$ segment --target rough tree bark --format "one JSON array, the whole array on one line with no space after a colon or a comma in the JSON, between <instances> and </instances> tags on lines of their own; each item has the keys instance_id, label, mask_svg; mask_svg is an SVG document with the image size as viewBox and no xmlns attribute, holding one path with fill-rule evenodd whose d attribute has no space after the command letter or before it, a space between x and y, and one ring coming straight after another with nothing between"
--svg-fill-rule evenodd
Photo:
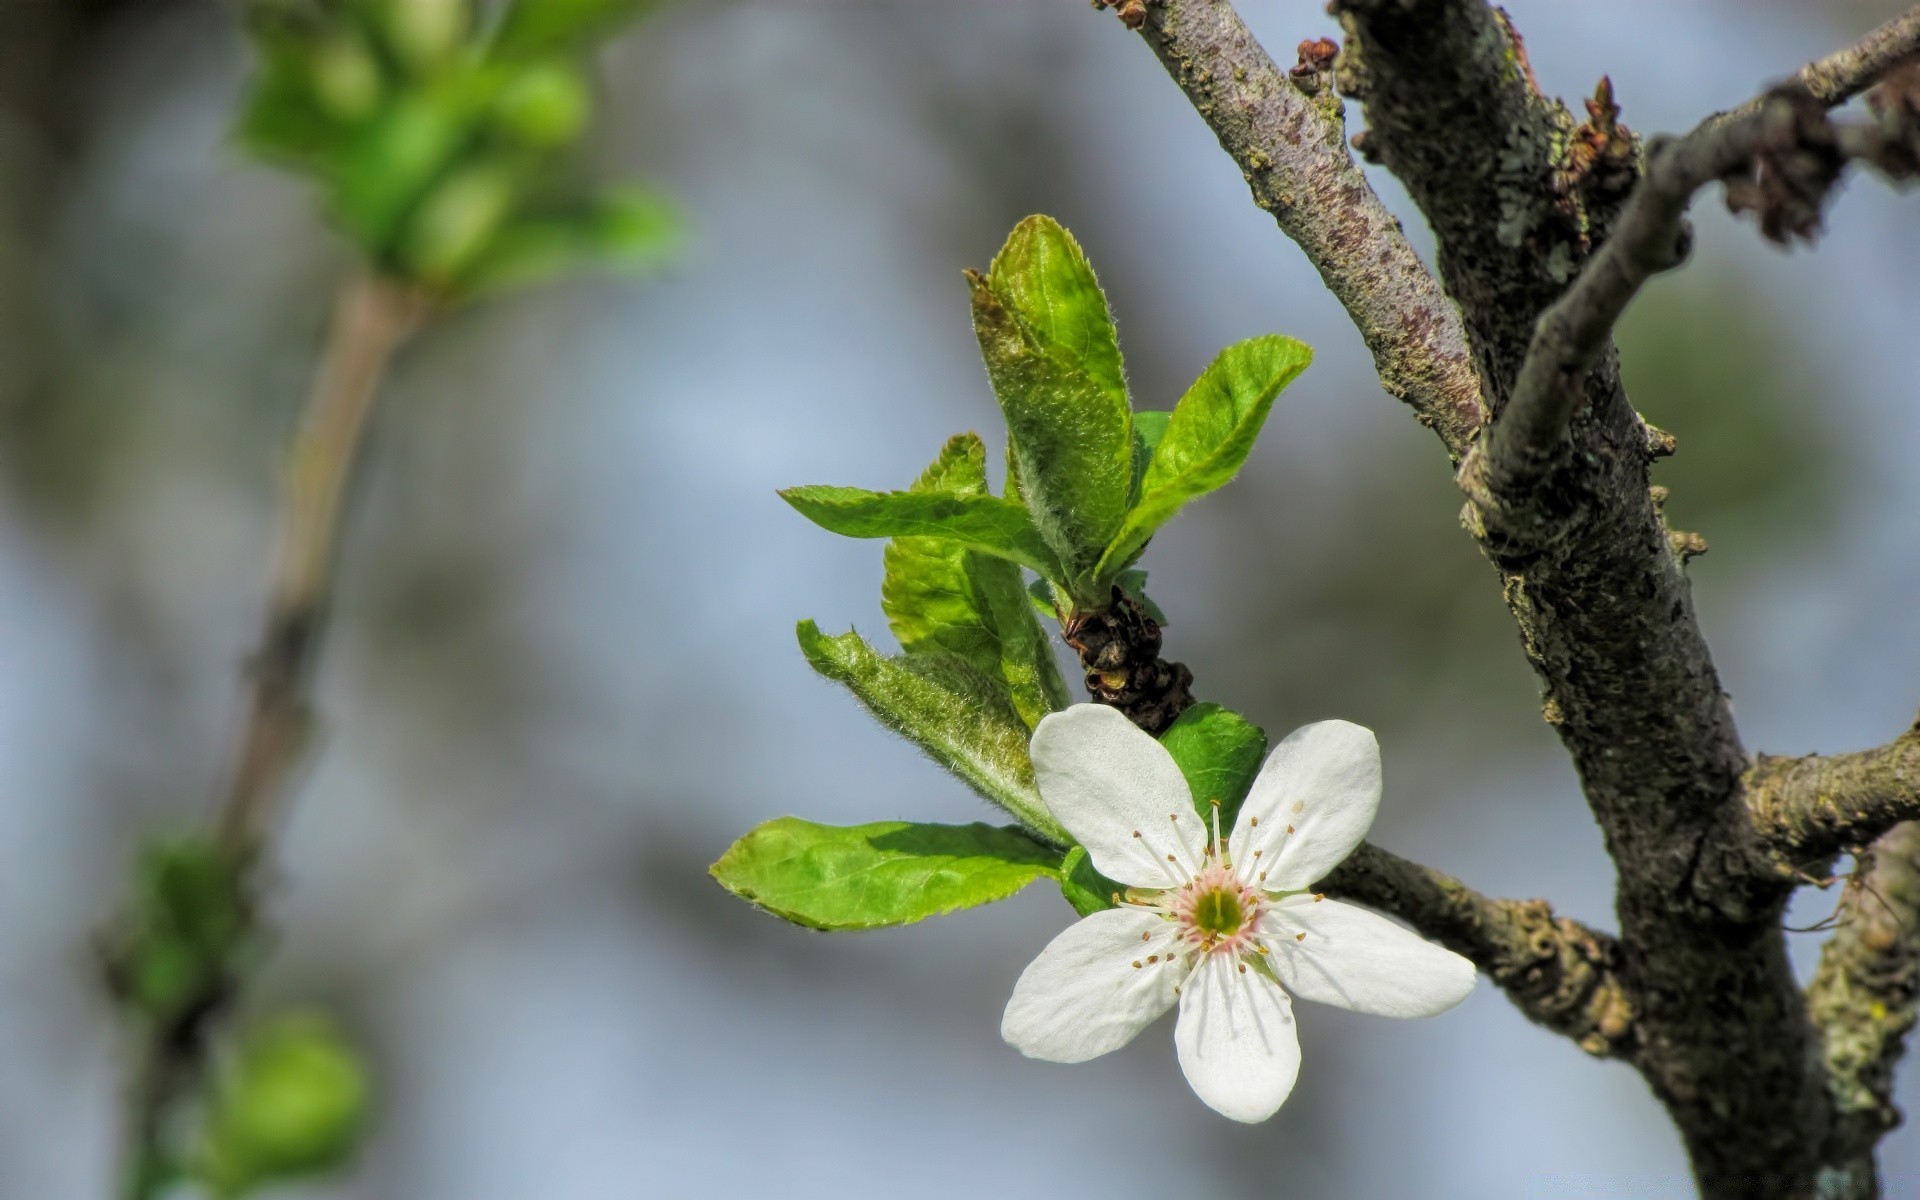
<instances>
[{"instance_id":1,"label":"rough tree bark","mask_svg":"<svg viewBox=\"0 0 1920 1200\"><path fill-rule=\"evenodd\" d=\"M1480 0L1334 0L1347 42L1305 41L1290 72L1276 67L1226 0L1107 0L1149 45L1242 170L1256 201L1307 254L1372 350L1383 385L1439 435L1468 498L1463 520L1491 562L1544 692L1543 714L1565 744L1617 869L1617 940L1551 914L1543 903L1489 900L1443 875L1366 846L1326 886L1391 913L1477 961L1532 1020L1639 1068L1679 1129L1707 1196L1876 1196L1872 1145L1894 1123L1888 1080L1913 1017L1920 948L1920 835L1895 824L1920 815L1920 753L1911 734L1885 749L1831 759L1749 760L1694 614L1684 564L1705 542L1667 528L1647 471L1673 440L1642 421L1625 392L1610 335L1614 322L1646 279L1685 260L1690 235L1683 214L1702 187L1725 180L1729 205L1754 210L1769 238L1811 237L1828 191L1853 160L1901 178L1920 170L1920 68L1901 68L1920 51L1919 8L1759 98L1643 155L1603 79L1582 122L1539 90L1509 18ZM1848 894L1820 979L1804 994L1789 969L1781 917L1793 890L1836 857L1882 839ZM1369 128L1356 145L1399 177L1435 232L1439 280L1426 270L1348 152L1340 93L1364 102ZM1828 108L1875 85L1876 124L1835 124Z\"/></svg>"}]
</instances>

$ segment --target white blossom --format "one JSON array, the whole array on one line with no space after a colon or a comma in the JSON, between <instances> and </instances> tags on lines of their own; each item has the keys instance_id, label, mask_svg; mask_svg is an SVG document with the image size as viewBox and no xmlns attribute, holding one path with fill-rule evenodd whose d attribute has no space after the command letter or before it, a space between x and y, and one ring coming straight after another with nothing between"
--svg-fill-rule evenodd
<instances>
[{"instance_id":1,"label":"white blossom","mask_svg":"<svg viewBox=\"0 0 1920 1200\"><path fill-rule=\"evenodd\" d=\"M1126 886L1118 907L1087 916L1054 939L1020 976L1004 1015L1002 1037L1029 1057L1079 1063L1119 1048L1177 1002L1176 1046L1183 1073L1200 1100L1229 1118L1253 1123L1271 1117L1291 1092L1301 1061L1290 996L1383 1016L1418 1017L1440 1014L1466 998L1476 977L1472 963L1371 912L1308 891L1359 844L1372 823L1382 794L1378 747L1371 730L1343 721L1324 721L1296 730L1274 748L1253 783L1229 836L1222 838L1216 799L1211 827L1198 817L1187 781L1165 747L1111 707L1083 704L1047 716L1033 733L1032 756L1041 797L1102 874Z\"/></svg>"}]
</instances>

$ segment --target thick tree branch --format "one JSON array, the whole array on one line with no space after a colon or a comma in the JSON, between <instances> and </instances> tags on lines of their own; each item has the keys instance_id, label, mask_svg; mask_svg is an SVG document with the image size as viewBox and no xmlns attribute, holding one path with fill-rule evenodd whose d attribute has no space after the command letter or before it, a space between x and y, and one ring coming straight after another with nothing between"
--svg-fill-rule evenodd
<instances>
[{"instance_id":1,"label":"thick tree branch","mask_svg":"<svg viewBox=\"0 0 1920 1200\"><path fill-rule=\"evenodd\" d=\"M1290 76L1278 68L1226 0L1150 0L1143 9L1122 7L1122 17L1136 27L1242 171L1255 200L1302 250L1353 320L1372 354L1382 386L1438 434L1456 462L1483 420L1479 385L1469 358L1467 339L1455 311L1347 150L1341 104L1331 84L1332 43L1303 43L1301 64Z\"/></svg>"},{"instance_id":2,"label":"thick tree branch","mask_svg":"<svg viewBox=\"0 0 1920 1200\"><path fill-rule=\"evenodd\" d=\"M1846 754L1795 758L1761 755L1746 778L1746 804L1763 859L1755 865L1757 871L1789 876L1822 870L1838 853L1866 846L1901 822L1920 819L1920 723L1882 747Z\"/></svg>"},{"instance_id":3,"label":"thick tree branch","mask_svg":"<svg viewBox=\"0 0 1920 1200\"><path fill-rule=\"evenodd\" d=\"M1473 961L1530 1020L1574 1040L1588 1053L1603 1057L1632 1054L1633 1011L1621 977L1619 948L1615 938L1554 914L1545 901L1490 899L1458 880L1365 843L1320 885L1329 894L1368 905L1406 921L1420 933Z\"/></svg>"},{"instance_id":4,"label":"thick tree branch","mask_svg":"<svg viewBox=\"0 0 1920 1200\"><path fill-rule=\"evenodd\" d=\"M1826 1195L1867 1198L1879 1195L1873 1152L1878 1139L1900 1123L1900 1114L1893 1102L1893 1076L1920 1007L1920 823L1908 822L1888 831L1862 857L1836 912L1837 931L1824 949L1818 972L1808 990L1809 1011L1822 1036L1828 1089L1835 1114L1825 1155L1828 1170L1840 1176Z\"/></svg>"}]
</instances>

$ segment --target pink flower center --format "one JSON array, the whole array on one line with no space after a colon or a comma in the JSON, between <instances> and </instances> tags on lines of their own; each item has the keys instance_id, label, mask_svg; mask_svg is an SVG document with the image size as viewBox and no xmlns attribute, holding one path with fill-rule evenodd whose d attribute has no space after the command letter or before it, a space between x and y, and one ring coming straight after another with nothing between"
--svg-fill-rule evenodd
<instances>
[{"instance_id":1,"label":"pink flower center","mask_svg":"<svg viewBox=\"0 0 1920 1200\"><path fill-rule=\"evenodd\" d=\"M1212 856L1194 879L1173 892L1168 898L1167 908L1180 927L1180 939L1191 947L1206 952L1242 952L1252 947L1256 923L1264 898L1258 891L1243 884L1228 866Z\"/></svg>"}]
</instances>

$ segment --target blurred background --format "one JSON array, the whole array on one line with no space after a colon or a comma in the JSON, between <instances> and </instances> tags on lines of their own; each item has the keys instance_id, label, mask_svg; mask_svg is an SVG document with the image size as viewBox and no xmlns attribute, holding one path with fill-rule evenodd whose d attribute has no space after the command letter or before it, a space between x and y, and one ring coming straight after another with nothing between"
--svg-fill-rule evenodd
<instances>
[{"instance_id":1,"label":"blurred background","mask_svg":"<svg viewBox=\"0 0 1920 1200\"><path fill-rule=\"evenodd\" d=\"M379 1129L352 1175L293 1195L358 1200L593 1200L693 1196L1620 1196L1686 1195L1682 1151L1637 1076L1528 1025L1488 985L1443 1019L1402 1024L1301 1005L1305 1066L1295 1098L1265 1127L1232 1126L1188 1095L1163 1024L1124 1051L1079 1068L1028 1062L999 1042L998 1017L1017 972L1073 914L1050 889L904 930L826 937L785 925L723 895L704 871L732 838L764 818L975 820L985 806L809 671L792 642L798 617L879 636L880 545L831 538L773 496L790 483L904 486L953 431L1002 432L970 335L961 267L984 265L1019 216L1051 212L1083 240L1115 305L1138 405L1167 408L1221 345L1272 330L1313 343L1318 362L1284 397L1242 479L1161 535L1144 562L1200 695L1237 707L1275 734L1336 714L1378 729L1387 761L1380 843L1502 894L1547 896L1568 913L1611 926L1609 870L1487 567L1454 522L1459 503L1438 444L1378 389L1357 335L1142 45L1076 0L688 0L647 20L603 65L609 115L595 146L605 172L646 176L681 199L695 236L662 278L568 283L441 321L403 357L383 405L319 686L325 737L282 839L279 946L256 1003L328 1007L369 1047L381 1084ZM51 1200L111 1195L120 1047L88 953L140 840L197 819L221 770L270 546L278 462L347 254L316 222L306 188L231 151L226 128L248 65L232 11L209 0L0 0L0 1197ZM1659 470L1674 525L1708 537L1694 590L1750 748L1829 752L1886 741L1920 704L1919 241L1912 202L1855 179L1815 253L1780 254L1703 202L1696 263L1648 289L1621 334L1634 399L1681 447ZM1575 102L1608 72L1634 129L1681 130L1886 18L1899 3L1509 0L1543 85ZM1335 33L1318 0L1246 0L1245 16L1284 64L1295 41ZM1889 1170L1920 1171L1920 1133L1891 1137ZM1832 897L1808 892L1795 922L1817 922Z\"/></svg>"}]
</instances>

